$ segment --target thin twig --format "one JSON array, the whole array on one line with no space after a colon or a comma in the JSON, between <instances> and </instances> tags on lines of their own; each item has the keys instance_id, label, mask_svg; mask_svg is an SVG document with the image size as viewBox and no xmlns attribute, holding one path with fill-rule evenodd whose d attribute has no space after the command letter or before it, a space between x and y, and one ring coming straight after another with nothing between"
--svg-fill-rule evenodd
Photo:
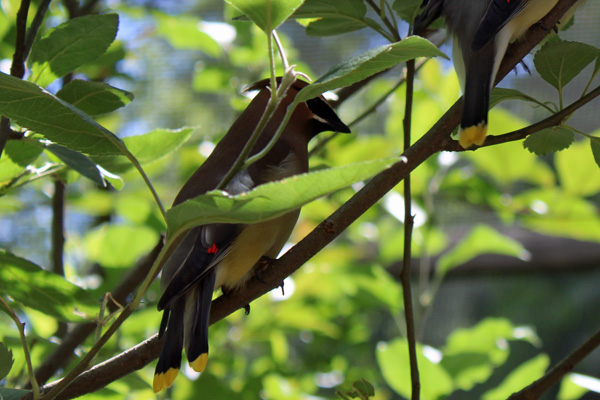
<instances>
[{"instance_id":1,"label":"thin twig","mask_svg":"<svg viewBox=\"0 0 600 400\"><path fill-rule=\"evenodd\" d=\"M64 212L65 190L65 183L57 176L54 177L54 192L52 198L52 244L51 248L52 256L52 271L60 276L64 276L63 256L65 239L64 232Z\"/></svg>"},{"instance_id":2,"label":"thin twig","mask_svg":"<svg viewBox=\"0 0 600 400\"><path fill-rule=\"evenodd\" d=\"M387 17L384 10L383 10L372 0L365 0L378 15L388 29L390 34L393 39L391 42L397 42L401 40L398 30L394 26Z\"/></svg>"},{"instance_id":3,"label":"thin twig","mask_svg":"<svg viewBox=\"0 0 600 400\"><path fill-rule=\"evenodd\" d=\"M25 334L25 323L21 322L19 318L9 305L0 297L0 301L5 308L7 313L13 320L18 329L24 353L27 369L28 374L32 390L33 399L36 400L40 398L40 389L37 380L36 380L31 359L29 348Z\"/></svg>"},{"instance_id":4,"label":"thin twig","mask_svg":"<svg viewBox=\"0 0 600 400\"><path fill-rule=\"evenodd\" d=\"M411 279L411 256L412 234L414 223L414 218L411 207L412 198L411 193L411 183L410 174L409 172L403 180L404 186L404 245L403 268L400 277L402 283L404 304L404 309L411 375L411 400L419 400L420 396L420 383L418 366L415 333L415 325L412 296ZM413 59L407 62L405 115L403 120L404 136L404 153L410 148L411 142L411 123L414 83L415 64Z\"/></svg>"},{"instance_id":5,"label":"thin twig","mask_svg":"<svg viewBox=\"0 0 600 400\"><path fill-rule=\"evenodd\" d=\"M27 32L25 43L24 54L24 59L27 58L40 28L43 22L46 13L52 0L42 0L39 5L35 16Z\"/></svg>"},{"instance_id":6,"label":"thin twig","mask_svg":"<svg viewBox=\"0 0 600 400\"><path fill-rule=\"evenodd\" d=\"M15 51L14 53L10 71L12 76L22 79L25 71L25 65L24 63L26 55L25 48L25 42L27 23L27 17L30 4L30 0L22 0L16 16L16 30ZM11 137L10 120L3 116L0 119L0 156L1 156L8 140Z\"/></svg>"}]
</instances>

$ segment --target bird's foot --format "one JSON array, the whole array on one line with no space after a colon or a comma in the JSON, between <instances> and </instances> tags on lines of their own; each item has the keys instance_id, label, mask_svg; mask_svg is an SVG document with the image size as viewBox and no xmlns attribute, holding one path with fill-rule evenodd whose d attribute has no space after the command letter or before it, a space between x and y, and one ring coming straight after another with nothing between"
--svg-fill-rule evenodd
<instances>
[{"instance_id":1,"label":"bird's foot","mask_svg":"<svg viewBox=\"0 0 600 400\"><path fill-rule=\"evenodd\" d=\"M259 259L259 260L256 265L255 271L255 275L259 281L265 284L267 283L263 278L263 274L267 271L271 263L274 259L264 256Z\"/></svg>"}]
</instances>

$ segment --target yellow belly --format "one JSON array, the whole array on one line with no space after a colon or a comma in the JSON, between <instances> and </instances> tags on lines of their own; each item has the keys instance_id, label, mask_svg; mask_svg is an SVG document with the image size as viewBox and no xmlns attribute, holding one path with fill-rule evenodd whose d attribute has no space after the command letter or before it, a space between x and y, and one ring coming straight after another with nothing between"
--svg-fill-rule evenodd
<instances>
[{"instance_id":1,"label":"yellow belly","mask_svg":"<svg viewBox=\"0 0 600 400\"><path fill-rule=\"evenodd\" d=\"M232 245L230 251L217 266L215 289L223 286L228 289L234 289L244 284L251 275L249 272L263 255L273 259L277 256L289 237L298 218L299 211L294 211L274 219L245 226Z\"/></svg>"}]
</instances>

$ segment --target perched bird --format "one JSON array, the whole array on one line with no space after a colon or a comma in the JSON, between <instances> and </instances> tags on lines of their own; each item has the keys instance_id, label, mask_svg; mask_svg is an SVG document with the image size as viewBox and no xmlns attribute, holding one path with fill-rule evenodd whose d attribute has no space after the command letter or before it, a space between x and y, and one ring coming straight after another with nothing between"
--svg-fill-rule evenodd
<instances>
[{"instance_id":1,"label":"perched bird","mask_svg":"<svg viewBox=\"0 0 600 400\"><path fill-rule=\"evenodd\" d=\"M540 20L557 4L558 0L424 0L424 10L416 19L414 25L414 33L419 34L440 16L444 16L446 25L453 36L453 58L456 71L460 81L464 97L463 113L459 130L459 143L464 148L483 144L487 134L487 117L490 100L490 93L498 70L509 44L522 36L532 25ZM576 7L572 7L562 21L568 20Z\"/></svg>"},{"instance_id":2,"label":"perched bird","mask_svg":"<svg viewBox=\"0 0 600 400\"><path fill-rule=\"evenodd\" d=\"M179 371L184 344L189 365L196 371L202 372L207 364L209 314L213 291L221 287L227 292L240 287L250 277L253 266L263 257L275 258L289 237L299 215L299 209L276 218L251 225L218 223L196 227L189 232L167 262L163 269L161 281L164 291L158 303L158 310L164 310L158 337L164 337L162 349L155 372L153 388L156 393L172 385ZM349 128L341 121L323 98L319 96L298 105L279 139L271 150L261 159L236 175L224 189L228 193L237 194L247 191L258 185L308 171L308 143L314 136L323 131L350 132ZM254 84L247 90L260 90L256 96L217 145L212 153L184 185L174 201L175 205L214 189L232 166L256 126L267 105L270 95L269 80L264 80ZM287 108L301 89L309 84L297 79L288 90L251 152L250 156L262 150L273 136L284 116Z\"/></svg>"}]
</instances>

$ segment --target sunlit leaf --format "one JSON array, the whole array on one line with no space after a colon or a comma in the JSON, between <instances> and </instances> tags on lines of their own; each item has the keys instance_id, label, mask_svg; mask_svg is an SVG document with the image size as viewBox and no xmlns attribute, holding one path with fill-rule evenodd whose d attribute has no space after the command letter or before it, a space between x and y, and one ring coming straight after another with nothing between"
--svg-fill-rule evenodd
<instances>
[{"instance_id":1,"label":"sunlit leaf","mask_svg":"<svg viewBox=\"0 0 600 400\"><path fill-rule=\"evenodd\" d=\"M119 19L117 14L102 14L85 16L71 19L53 28L34 44L29 61L32 71L31 80L44 87L77 68L97 58L103 54L114 40L118 29Z\"/></svg>"},{"instance_id":2,"label":"sunlit leaf","mask_svg":"<svg viewBox=\"0 0 600 400\"><path fill-rule=\"evenodd\" d=\"M0 291L8 295L15 300L24 305L40 311L63 321L82 321L81 313L91 316L98 311L98 303L89 293L60 276L45 270L25 259L16 256L6 251L0 251Z\"/></svg>"},{"instance_id":3,"label":"sunlit leaf","mask_svg":"<svg viewBox=\"0 0 600 400\"><path fill-rule=\"evenodd\" d=\"M80 109L89 115L94 116L110 112L126 105L133 99L133 94L129 92L113 87L103 82L93 82L76 79L71 81L58 92L56 96Z\"/></svg>"},{"instance_id":4,"label":"sunlit leaf","mask_svg":"<svg viewBox=\"0 0 600 400\"><path fill-rule=\"evenodd\" d=\"M144 134L125 137L123 141L128 149L136 158L142 164L154 162L166 156L176 150L189 139L194 130L193 128L185 128L177 130L157 129ZM121 173L131 168L132 164L123 156L101 156L94 157L94 161L110 172L117 173Z\"/></svg>"},{"instance_id":5,"label":"sunlit leaf","mask_svg":"<svg viewBox=\"0 0 600 400\"><path fill-rule=\"evenodd\" d=\"M444 274L451 269L467 262L482 254L497 254L510 256L520 258L526 258L528 253L521 244L509 237L501 234L492 228L486 225L476 225L467 236L463 239L451 250L440 257L437 264L437 269L440 274Z\"/></svg>"},{"instance_id":6,"label":"sunlit leaf","mask_svg":"<svg viewBox=\"0 0 600 400\"><path fill-rule=\"evenodd\" d=\"M600 170L589 150L588 144L583 141L574 143L568 150L556 153L555 162L561 185L566 192L573 195L588 196L594 195L600 191Z\"/></svg>"},{"instance_id":7,"label":"sunlit leaf","mask_svg":"<svg viewBox=\"0 0 600 400\"><path fill-rule=\"evenodd\" d=\"M326 91L350 85L405 61L420 57L433 57L437 56L446 57L437 47L427 40L417 36L412 36L396 43L382 46L353 57L333 67L324 75L312 84L302 89L296 97L295 102L301 102L315 97Z\"/></svg>"},{"instance_id":8,"label":"sunlit leaf","mask_svg":"<svg viewBox=\"0 0 600 400\"><path fill-rule=\"evenodd\" d=\"M88 233L85 240L86 244L88 258L93 261L97 262L105 267L126 267L133 266L138 259L149 252L157 243L159 236L157 232L147 227L141 226L119 225L104 225Z\"/></svg>"},{"instance_id":9,"label":"sunlit leaf","mask_svg":"<svg viewBox=\"0 0 600 400\"><path fill-rule=\"evenodd\" d=\"M223 50L217 41L216 41L208 34L202 31L197 16L188 15L179 15L175 16L157 12L156 11L153 15L157 22L157 28L156 33L165 38L175 49L196 50L201 51L213 57L217 57L221 55Z\"/></svg>"},{"instance_id":10,"label":"sunlit leaf","mask_svg":"<svg viewBox=\"0 0 600 400\"><path fill-rule=\"evenodd\" d=\"M108 130L97 123L85 113L30 82L24 81L0 72L0 88L2 92L0 99L0 114L5 115L21 126L41 134L48 139L55 143L74 150L93 155L121 154L123 147L121 140Z\"/></svg>"},{"instance_id":11,"label":"sunlit leaf","mask_svg":"<svg viewBox=\"0 0 600 400\"><path fill-rule=\"evenodd\" d=\"M261 185L249 192L232 196L216 190L189 200L167 211L167 223L171 233L204 224L217 222L236 223L248 223L275 218L299 207L317 198L371 177L396 162L398 158L388 158L382 160L360 163L293 176L284 180Z\"/></svg>"},{"instance_id":12,"label":"sunlit leaf","mask_svg":"<svg viewBox=\"0 0 600 400\"><path fill-rule=\"evenodd\" d=\"M487 318L473 327L454 330L448 337L446 346L443 351L443 356L441 364L452 377L455 384L458 388L468 391L479 383L485 382L491 375L494 369L503 364L507 359L509 352L507 341L512 340L525 340L537 345L539 340L533 331L526 327L516 327L508 320L501 318Z\"/></svg>"},{"instance_id":13,"label":"sunlit leaf","mask_svg":"<svg viewBox=\"0 0 600 400\"><path fill-rule=\"evenodd\" d=\"M27 166L35 161L43 151L41 147L35 146L26 142L26 141L15 140L7 142L0 159L0 185L5 184L22 173Z\"/></svg>"},{"instance_id":14,"label":"sunlit leaf","mask_svg":"<svg viewBox=\"0 0 600 400\"><path fill-rule=\"evenodd\" d=\"M248 17L265 32L268 34L288 19L294 12L297 8L301 6L304 0L224 0L239 10Z\"/></svg>"},{"instance_id":15,"label":"sunlit leaf","mask_svg":"<svg viewBox=\"0 0 600 400\"><path fill-rule=\"evenodd\" d=\"M522 389L543 375L550 362L549 357L545 354L541 354L536 357L522 364L513 370L504 380L499 386L483 394L482 400L505 400L512 394Z\"/></svg>"},{"instance_id":16,"label":"sunlit leaf","mask_svg":"<svg viewBox=\"0 0 600 400\"><path fill-rule=\"evenodd\" d=\"M528 212L520 216L520 222L530 229L542 233L559 237L566 237L581 240L600 241L600 218L595 203L585 200L578 196L566 193L558 189L530 190L514 198L515 204L521 204L528 209Z\"/></svg>"},{"instance_id":17,"label":"sunlit leaf","mask_svg":"<svg viewBox=\"0 0 600 400\"><path fill-rule=\"evenodd\" d=\"M569 373L562 379L560 389L556 399L561 400L577 400L590 391L600 394L600 379L591 376L575 373Z\"/></svg>"},{"instance_id":18,"label":"sunlit leaf","mask_svg":"<svg viewBox=\"0 0 600 400\"><path fill-rule=\"evenodd\" d=\"M387 384L399 394L407 398L411 398L411 391L410 366L408 352L408 345L405 339L397 339L390 342L381 342L378 344L376 354L379 367ZM433 400L441 398L453 391L452 380L445 370L438 364L431 361L423 355L423 348L417 344L417 360L421 385L421 398L424 400Z\"/></svg>"}]
</instances>

